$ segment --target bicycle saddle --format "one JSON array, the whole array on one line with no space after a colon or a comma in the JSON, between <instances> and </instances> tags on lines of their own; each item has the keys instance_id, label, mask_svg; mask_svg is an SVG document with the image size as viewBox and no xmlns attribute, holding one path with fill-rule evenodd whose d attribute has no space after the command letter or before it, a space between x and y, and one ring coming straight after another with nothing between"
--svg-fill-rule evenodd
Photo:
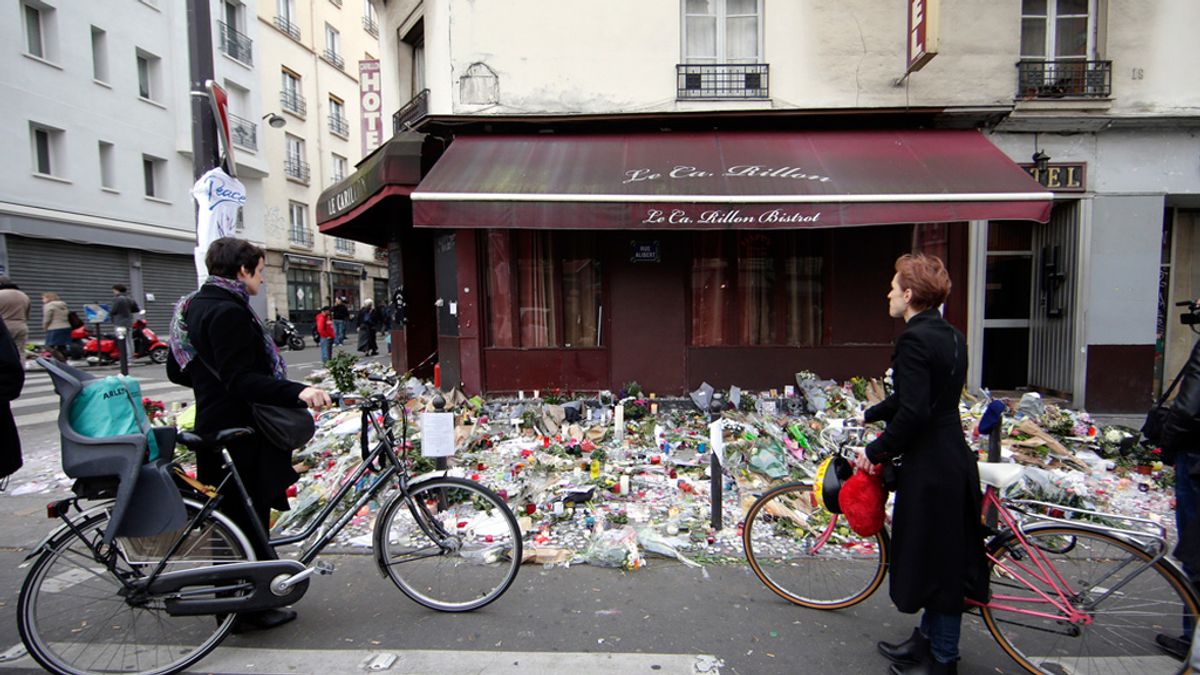
<instances>
[{"instance_id":1,"label":"bicycle saddle","mask_svg":"<svg viewBox=\"0 0 1200 675\"><path fill-rule=\"evenodd\" d=\"M981 482L998 489L1003 490L1016 482L1020 478L1024 468L1017 464L1003 463L981 462L978 466Z\"/></svg>"},{"instance_id":2,"label":"bicycle saddle","mask_svg":"<svg viewBox=\"0 0 1200 675\"><path fill-rule=\"evenodd\" d=\"M231 440L252 434L254 429L243 427L219 430L214 434L199 434L183 431L178 433L175 441L193 449L223 447Z\"/></svg>"}]
</instances>

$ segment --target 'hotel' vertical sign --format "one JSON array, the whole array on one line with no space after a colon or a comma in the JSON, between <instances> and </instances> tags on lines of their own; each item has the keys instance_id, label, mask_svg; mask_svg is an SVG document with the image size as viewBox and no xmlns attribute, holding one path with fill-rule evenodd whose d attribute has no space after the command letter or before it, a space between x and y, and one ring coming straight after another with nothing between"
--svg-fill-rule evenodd
<instances>
[{"instance_id":1,"label":"'hotel' vertical sign","mask_svg":"<svg viewBox=\"0 0 1200 675\"><path fill-rule=\"evenodd\" d=\"M364 157L380 145L382 141L382 110L380 68L380 62L376 60L361 60L359 64L360 102L362 131L361 135L362 153Z\"/></svg>"},{"instance_id":2,"label":"'hotel' vertical sign","mask_svg":"<svg viewBox=\"0 0 1200 675\"><path fill-rule=\"evenodd\" d=\"M937 54L939 46L939 28L940 0L907 0L908 10L907 55L906 74L919 70Z\"/></svg>"}]
</instances>

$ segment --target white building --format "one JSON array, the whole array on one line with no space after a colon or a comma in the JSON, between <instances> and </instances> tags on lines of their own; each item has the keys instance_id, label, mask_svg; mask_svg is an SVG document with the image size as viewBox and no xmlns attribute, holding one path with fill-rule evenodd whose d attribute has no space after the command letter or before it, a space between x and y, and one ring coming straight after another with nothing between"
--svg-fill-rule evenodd
<instances>
[{"instance_id":1,"label":"white building","mask_svg":"<svg viewBox=\"0 0 1200 675\"><path fill-rule=\"evenodd\" d=\"M186 13L182 2L151 0L120 2L73 2L65 0L17 0L3 4L0 34L9 47L0 58L0 140L9 150L0 171L0 265L34 300L33 336L40 336L40 293L56 291L78 312L84 303L110 301L112 284L128 285L155 331L165 331L172 305L179 296L194 289L195 273L191 253L195 238L191 141ZM248 195L244 236L261 243L264 237L261 179L268 167L254 141L261 138L255 40L254 1L211 0L215 78L229 90L240 119L238 169ZM236 22L238 35L225 31L225 23Z\"/></svg>"},{"instance_id":2,"label":"white building","mask_svg":"<svg viewBox=\"0 0 1200 675\"><path fill-rule=\"evenodd\" d=\"M572 222L524 221L498 207L454 207L495 191L514 204L540 189L523 179L554 168L559 176L593 144L586 134L657 133L662 139L686 130L806 132L815 130L976 129L1015 162L1030 166L1036 153L1048 166L1038 175L1055 196L1048 224L979 220L908 224L910 240L943 247L957 284L946 313L969 334L972 385L1006 389L1029 387L1061 395L1095 411L1143 411L1186 354L1194 335L1180 326L1171 302L1200 295L1196 221L1200 200L1200 89L1194 84L1200 53L1190 48L1187 32L1200 18L1200 5L1190 0L1051 0L878 3L874 0L677 0L649 3L636 0L484 3L473 0L374 0L380 16L385 109L396 110L395 127L427 133L422 164L437 166L458 152L456 167L463 198L441 191L425 211L450 215L434 232L434 250L413 255L451 269L405 270L405 278L436 276L440 307L436 339L445 375L474 389L616 386L639 375L628 364L637 363L665 390L688 390L704 379L723 385L778 386L771 374L807 369L844 378L887 363L891 333L849 324L837 314L858 311L875 296L851 294L834 270L870 262L886 267L900 248L871 256L861 243L885 241L891 230L809 229L826 243L822 297L831 298L814 343L795 344L782 330L769 344L698 344L687 275L628 296L658 302L661 321L637 344L632 338L648 318L621 306L623 282L606 271L602 287L604 343L583 351L561 343L539 362L519 337L494 338L493 309L509 304L486 296L487 265L465 272L473 251L484 257L491 232L549 230L573 230ZM417 238L431 234L406 197L393 195L389 213L375 215L376 224ZM906 76L911 14L940 24L925 38L932 60ZM474 165L461 156L468 147L497 154L501 134L525 144L527 155L482 154ZM537 154L551 136L575 147L561 166ZM327 223L368 207L349 191L340 195ZM531 307L514 281L521 306L511 322L567 310ZM616 238L651 238L662 228L623 229ZM545 214L566 198L556 192L539 203ZM483 182L490 161L514 161ZM689 259L686 237L672 253ZM733 363L741 379L732 382L724 365ZM606 270L628 263L609 254ZM605 222L597 211L586 214L589 222ZM480 285L483 297L462 297ZM558 331L580 317L565 317Z\"/></svg>"},{"instance_id":3,"label":"white building","mask_svg":"<svg viewBox=\"0 0 1200 675\"><path fill-rule=\"evenodd\" d=\"M378 58L378 26L372 6L364 0L263 0L258 7L256 21L260 46L260 97L263 113L278 113L287 123L281 129L264 128L260 143L270 159L270 177L264 181L265 210L263 221L267 248L268 314L289 316L294 321L311 324L318 309L336 297L346 297L354 308L365 298L377 299L386 295L387 277L386 251L317 233L314 208L321 190L347 177L364 154L360 109L359 62Z\"/></svg>"}]
</instances>

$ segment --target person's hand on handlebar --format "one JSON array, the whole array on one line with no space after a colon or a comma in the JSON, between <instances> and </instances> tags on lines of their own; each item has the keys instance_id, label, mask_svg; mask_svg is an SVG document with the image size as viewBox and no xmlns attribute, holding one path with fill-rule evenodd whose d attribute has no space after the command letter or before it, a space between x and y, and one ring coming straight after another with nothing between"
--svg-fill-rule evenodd
<instances>
[{"instance_id":1,"label":"person's hand on handlebar","mask_svg":"<svg viewBox=\"0 0 1200 675\"><path fill-rule=\"evenodd\" d=\"M310 408L316 410L330 406L332 402L328 393L321 389L314 387L307 387L299 394L298 398L306 404Z\"/></svg>"},{"instance_id":2,"label":"person's hand on handlebar","mask_svg":"<svg viewBox=\"0 0 1200 675\"><path fill-rule=\"evenodd\" d=\"M864 447L855 448L855 454L852 463L856 469L867 472L869 474L875 474L877 467L867 456Z\"/></svg>"}]
</instances>

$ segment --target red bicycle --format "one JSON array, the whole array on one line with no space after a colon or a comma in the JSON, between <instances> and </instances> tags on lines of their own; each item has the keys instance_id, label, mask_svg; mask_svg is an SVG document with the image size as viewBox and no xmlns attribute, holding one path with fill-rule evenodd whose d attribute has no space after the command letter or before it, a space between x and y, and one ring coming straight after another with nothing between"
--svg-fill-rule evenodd
<instances>
[{"instance_id":1,"label":"red bicycle","mask_svg":"<svg viewBox=\"0 0 1200 675\"><path fill-rule=\"evenodd\" d=\"M1162 651L1155 642L1159 634L1179 635L1196 624L1200 600L1179 567L1167 558L1166 528L1153 520L1085 510L1037 501L1002 497L1006 489L1019 480L1022 468L1013 464L980 463L980 475L985 486L983 513L997 516L985 547L991 568L991 597L988 603L968 602L1006 653L1030 673L1175 673L1187 671L1186 664ZM755 574L772 592L797 605L824 611L849 607L866 600L882 585L889 563L889 538L886 530L866 539L853 533L842 518L819 507L810 481L778 485L759 497L747 513L743 531L744 552Z\"/></svg>"}]
</instances>

